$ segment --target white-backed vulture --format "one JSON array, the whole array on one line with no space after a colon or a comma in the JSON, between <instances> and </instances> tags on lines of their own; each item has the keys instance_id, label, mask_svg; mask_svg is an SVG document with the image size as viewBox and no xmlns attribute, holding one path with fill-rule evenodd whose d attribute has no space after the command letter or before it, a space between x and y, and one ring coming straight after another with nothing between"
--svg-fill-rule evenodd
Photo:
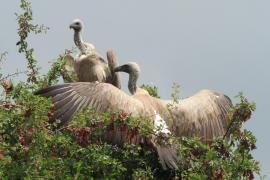
<instances>
[{"instance_id":1,"label":"white-backed vulture","mask_svg":"<svg viewBox=\"0 0 270 180\"><path fill-rule=\"evenodd\" d=\"M133 75L140 72L135 69L139 69L139 66L135 63L131 63L116 68L115 71L122 71L130 74L128 83L128 87L131 94L139 99L144 102L144 104L150 103L149 105L153 107L161 114L163 118L169 126L169 129L177 136L192 136L201 137L205 142L213 140L213 137L219 135L224 135L225 131L228 121L227 115L229 110L232 106L232 103L229 97L221 93L215 91L209 90L202 90L198 92L194 95L186 99L182 99L177 103L170 100L162 100L151 96L145 91L137 87L136 83L139 75ZM143 91L144 92L137 95L137 90Z\"/></svg>"},{"instance_id":2,"label":"white-backed vulture","mask_svg":"<svg viewBox=\"0 0 270 180\"><path fill-rule=\"evenodd\" d=\"M41 95L47 97L52 97L52 100L56 109L52 119L61 119L60 127L66 125L71 119L76 110L83 109L86 107L94 108L97 112L107 112L115 110L121 110L136 117L143 116L152 121L155 126L164 125L163 119L161 119L167 111L162 109L164 107L158 107L158 103L149 101L144 96L148 94L145 90L136 88L132 86L129 86L135 93L132 97L109 83L91 82L76 82L74 83L69 83L51 86L40 90L35 93L37 95ZM161 163L164 169L169 168L176 169L178 168L176 162L178 157L176 150L173 146L162 144L158 141L157 136L153 135L146 141L156 149ZM114 134L110 134L104 136L105 140L114 144L121 144L125 142L129 142L126 137L127 135L115 130ZM130 81L137 81L139 73L139 68L135 63L131 63L126 66L130 66ZM131 142L135 144L140 144L140 134L132 138ZM160 133L169 134L168 128L166 126L161 128ZM158 114L162 113L162 115Z\"/></svg>"},{"instance_id":3,"label":"white-backed vulture","mask_svg":"<svg viewBox=\"0 0 270 180\"><path fill-rule=\"evenodd\" d=\"M96 50L95 46L93 44L84 42L82 38L83 23L80 19L76 19L69 25L74 31L74 42L77 47L80 51L79 55L75 58L69 54L65 57L67 64L66 69L69 71L73 71L77 74L79 82L94 82L94 81L111 83L112 84L120 89L121 89L120 79L119 74L114 72L114 68L119 65L118 64L116 57L111 48L107 52L107 59L108 63L102 58Z\"/></svg>"},{"instance_id":4,"label":"white-backed vulture","mask_svg":"<svg viewBox=\"0 0 270 180\"><path fill-rule=\"evenodd\" d=\"M106 83L92 82L93 83L81 82L57 85L40 90L35 93L47 97L51 97L55 107L57 110L53 117L61 120L61 125L65 125L69 121L76 110L88 107L95 109L98 112L107 112L115 109L122 110L136 117L142 115L151 120L155 125L164 124L165 120L165 128L163 132L167 134L173 133L179 136L198 136L205 140L212 139L214 135L223 135L225 126L227 123L226 114L231 106L231 101L227 96L210 90L204 90L199 92L193 96L184 100L182 100L171 109L169 110L167 106L172 102L167 100L163 100L152 97L145 90L138 88L136 83L138 79L140 70L138 65L135 63L129 63L118 67L114 70L129 73L128 87L133 96L130 96L110 84ZM165 145L160 145L153 136L150 141L157 151L162 165L165 168L177 168L176 161L177 160L176 151L171 146ZM157 121L161 118L161 122Z\"/></svg>"}]
</instances>

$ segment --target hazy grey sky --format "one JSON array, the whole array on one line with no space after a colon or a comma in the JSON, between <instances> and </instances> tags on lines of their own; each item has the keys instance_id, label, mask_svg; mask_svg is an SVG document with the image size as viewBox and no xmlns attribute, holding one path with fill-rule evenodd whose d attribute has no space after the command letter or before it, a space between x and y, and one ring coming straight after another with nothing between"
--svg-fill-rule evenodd
<instances>
[{"instance_id":1,"label":"hazy grey sky","mask_svg":"<svg viewBox=\"0 0 270 180\"><path fill-rule=\"evenodd\" d=\"M269 133L270 122L268 113L270 105L268 93L270 92L269 72L270 62L270 27L269 23L270 15L270 0L264 0L257 1L251 0L228 0L224 1L208 0L201 1L189 0L184 1L178 0L165 1L161 0L138 0L90 1L78 0L74 1L58 0L48 0L44 1L33 1L34 22L44 24L50 28L47 34L32 36L31 44L35 49L35 54L43 73L46 72L49 66L48 62L57 57L64 49L73 47L73 31L68 28L71 21L76 18L82 19L85 24L84 39L94 44L100 53L104 56L107 48L112 48L116 51L121 64L131 60L138 62L142 70L141 78L139 82L148 84L152 83L159 87L159 94L164 98L170 97L172 83L176 82L181 85L181 97L190 96L201 89L211 89L220 91L233 98L239 91L243 91L247 98L257 103L257 109L252 119L246 124L246 128L253 131L258 139L258 148L253 155L261 162L263 174L270 176L270 158L268 154L270 150ZM12 73L17 69L24 70L26 64L22 55L18 55L16 45L18 38L16 33L17 25L14 13L19 11L19 0L3 1L0 8L0 25L1 29L0 38L0 52L8 51L7 61L2 70L6 73ZM126 82L126 75L121 75L125 79L124 86Z\"/></svg>"}]
</instances>

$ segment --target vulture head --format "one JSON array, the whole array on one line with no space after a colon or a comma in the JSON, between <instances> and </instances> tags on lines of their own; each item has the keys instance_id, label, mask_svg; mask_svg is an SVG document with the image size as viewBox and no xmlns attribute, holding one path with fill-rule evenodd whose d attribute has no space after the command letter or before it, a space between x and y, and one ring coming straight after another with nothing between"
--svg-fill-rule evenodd
<instances>
[{"instance_id":1,"label":"vulture head","mask_svg":"<svg viewBox=\"0 0 270 180\"><path fill-rule=\"evenodd\" d=\"M90 43L84 42L82 36L82 32L84 25L82 21L83 20L78 19L74 19L76 20L73 20L69 27L74 30L74 42L77 47L78 47L81 52L79 56L81 55L85 55L90 54L97 53L94 45Z\"/></svg>"},{"instance_id":2,"label":"vulture head","mask_svg":"<svg viewBox=\"0 0 270 180\"><path fill-rule=\"evenodd\" d=\"M74 29L74 31L81 31L83 28L83 23L80 19L77 19L73 20L73 21L70 25L70 27L69 25L70 29Z\"/></svg>"},{"instance_id":3,"label":"vulture head","mask_svg":"<svg viewBox=\"0 0 270 180\"><path fill-rule=\"evenodd\" d=\"M140 68L138 64L134 62L130 62L124 65L120 66L119 66L114 69L115 72L125 72L129 74L129 78L128 87L131 94L135 94L138 88L137 87L137 81L139 77L140 72Z\"/></svg>"}]
</instances>

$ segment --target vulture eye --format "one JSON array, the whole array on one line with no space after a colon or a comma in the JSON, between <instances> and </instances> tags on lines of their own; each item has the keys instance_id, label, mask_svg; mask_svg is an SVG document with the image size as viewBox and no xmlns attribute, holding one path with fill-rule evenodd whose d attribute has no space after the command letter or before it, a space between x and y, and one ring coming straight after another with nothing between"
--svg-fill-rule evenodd
<instances>
[{"instance_id":1,"label":"vulture eye","mask_svg":"<svg viewBox=\"0 0 270 180\"><path fill-rule=\"evenodd\" d=\"M81 23L77 22L74 24L78 25Z\"/></svg>"}]
</instances>

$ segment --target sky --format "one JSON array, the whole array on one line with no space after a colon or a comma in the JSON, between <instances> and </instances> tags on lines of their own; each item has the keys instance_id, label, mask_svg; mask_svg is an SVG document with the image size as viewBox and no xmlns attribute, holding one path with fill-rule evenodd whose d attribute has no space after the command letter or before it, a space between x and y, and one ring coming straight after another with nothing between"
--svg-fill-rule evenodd
<instances>
[{"instance_id":1,"label":"sky","mask_svg":"<svg viewBox=\"0 0 270 180\"><path fill-rule=\"evenodd\" d=\"M270 64L270 27L269 23L270 15L270 1L264 0L257 1L251 0L228 0L224 1L208 0L201 1L189 0L172 0L168 1L158 0L137 0L91 1L78 0L74 1L58 0L48 0L44 1L33 1L34 23L47 25L51 29L45 34L30 36L30 44L35 50L35 56L43 74L47 71L51 61L66 49L74 48L73 37L73 31L69 29L69 25L73 19L79 18L84 21L85 27L83 36L85 41L93 43L99 52L105 57L107 48L113 48L117 54L120 64L135 60L141 66L141 73L139 84L151 84L157 86L160 96L165 99L170 98L173 82L179 83L181 90L180 96L184 98L192 95L202 89L209 89L216 90L225 94L232 98L233 102L238 102L234 97L239 91L243 91L245 96L251 101L256 102L257 108L251 120L246 123L245 128L252 131L257 138L257 149L254 153L254 157L261 162L262 174L270 177L270 158L268 154L270 150L269 132L268 128L270 124L268 112L270 105L268 94L270 90L270 74L269 70ZM1 69L5 74L12 73L18 69L22 71L26 69L26 62L23 56L17 53L16 43L18 39L17 31L18 27L14 13L20 11L18 0L2 1L0 9L0 52L8 51L7 60ZM127 85L127 75L123 74L122 87Z\"/></svg>"}]
</instances>

